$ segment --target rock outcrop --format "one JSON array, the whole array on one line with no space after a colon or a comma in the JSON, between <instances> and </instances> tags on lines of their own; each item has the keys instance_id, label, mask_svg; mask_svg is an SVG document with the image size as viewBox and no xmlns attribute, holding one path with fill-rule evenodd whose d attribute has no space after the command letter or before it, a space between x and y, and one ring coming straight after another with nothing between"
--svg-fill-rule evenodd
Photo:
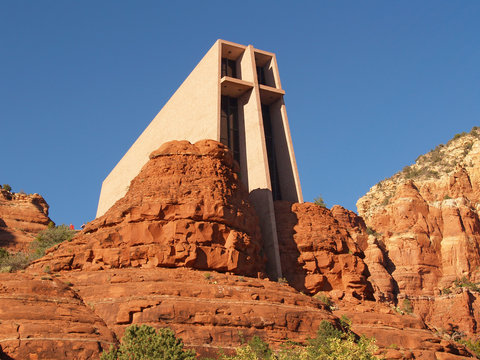
<instances>
[{"instance_id":1,"label":"rock outcrop","mask_svg":"<svg viewBox=\"0 0 480 360\"><path fill-rule=\"evenodd\" d=\"M363 258L363 254L360 248L350 235L349 230L354 234L358 228L348 220L349 212L339 207L331 211L323 207L310 203L293 203L282 201L275 201L275 214L277 221L277 232L281 257L282 272L290 284L298 290L313 294L323 291L336 290L337 297L352 296L361 299L367 298L372 299L372 289L367 280L368 273ZM342 224L335 218L334 213L342 220Z\"/></svg>"},{"instance_id":2,"label":"rock outcrop","mask_svg":"<svg viewBox=\"0 0 480 360\"><path fill-rule=\"evenodd\" d=\"M123 335L124 329L131 324L146 324L156 327L170 327L188 346L196 349L200 355L217 355L219 349L231 349L256 335L277 346L287 339L302 342L315 333L322 320L336 322L336 317L318 300L299 293L287 285L271 281L214 272L197 271L185 268L172 269L160 268L151 269L139 268L113 269L98 271L79 271L61 272L61 277L72 283L72 287L81 297L119 338Z\"/></svg>"},{"instance_id":3,"label":"rock outcrop","mask_svg":"<svg viewBox=\"0 0 480 360\"><path fill-rule=\"evenodd\" d=\"M103 349L107 349L116 342L115 335L108 329L103 320L94 313L70 288L65 282L47 274L0 274L0 359L77 359L81 360L98 359Z\"/></svg>"},{"instance_id":4,"label":"rock outcrop","mask_svg":"<svg viewBox=\"0 0 480 360\"><path fill-rule=\"evenodd\" d=\"M458 343L449 339L441 337L439 333L435 333L426 325L424 321L415 314L400 314L393 308L383 303L367 301L355 303L338 302L338 309L332 312L339 317L344 316L351 320L353 332L376 338L376 344L381 350L382 356L386 359L393 359L452 360L459 360L473 357L471 353Z\"/></svg>"},{"instance_id":5,"label":"rock outcrop","mask_svg":"<svg viewBox=\"0 0 480 360\"><path fill-rule=\"evenodd\" d=\"M474 128L471 133L458 135L445 146L440 146L428 154L420 156L414 165L407 167L401 172L373 187L357 204L359 213L364 219L374 237L372 241L382 251L374 250L394 280L394 293L399 297L406 296L411 300L417 313L434 327L447 329L455 321L459 331L474 335L479 319L479 311L477 302L474 295L450 295L446 299L442 294L449 292L454 282L463 279L464 285L473 284L480 281L480 132ZM436 310L449 308L453 304L463 304L458 314L465 310L468 316L458 316L454 313ZM365 251L367 264L370 269L371 259L368 255L370 251L370 242ZM380 284L386 294L391 291Z\"/></svg>"},{"instance_id":6,"label":"rock outcrop","mask_svg":"<svg viewBox=\"0 0 480 360\"><path fill-rule=\"evenodd\" d=\"M37 267L47 266L54 271L75 269L92 270L131 267L185 267L223 272L227 271L247 276L263 276L265 260L260 254L262 246L258 218L248 199L248 192L240 182L234 167L233 157L226 146L212 140L202 140L193 145L186 141L174 141L166 143L150 155L150 160L132 182L125 197L118 201L101 217L94 220L71 242L62 244L32 266Z\"/></svg>"},{"instance_id":7,"label":"rock outcrop","mask_svg":"<svg viewBox=\"0 0 480 360\"><path fill-rule=\"evenodd\" d=\"M10 251L17 251L26 250L37 234L42 230L46 229L51 220L48 216L48 211L49 207L43 197L37 194L12 193L0 188L0 247L4 248Z\"/></svg>"},{"instance_id":8,"label":"rock outcrop","mask_svg":"<svg viewBox=\"0 0 480 360\"><path fill-rule=\"evenodd\" d=\"M148 324L158 328L169 326L190 347L195 349L202 355L215 356L219 348L230 351L256 334L277 348L288 340L302 342L315 334L322 320L339 323L339 316L346 315L353 320L353 331L375 337L385 359L457 359L471 357L465 348L433 332L425 322L447 321L448 314L432 310L430 297L409 295L409 305L414 307L414 315L406 315L392 304L376 302L372 299L395 301L405 297L406 286L399 289L395 263L385 239L366 225L361 217L339 206L328 209L312 204L275 203L283 271L289 284L264 279L265 259L261 255L262 241L257 217L248 200L248 194L239 181L232 155L224 145L205 139L193 145L185 141L168 142L151 154L150 160L131 183L126 195L101 217L92 222L72 240L49 249L46 256L36 261L22 274L5 274L0 277L0 302L4 301L0 315L0 357L22 359L96 358L102 350L120 339L126 327L132 324ZM438 308L448 308L445 301L452 298L458 306L468 305L476 312L476 299L469 290L436 299ZM461 316L469 321L469 329L476 332L476 322L462 309Z\"/></svg>"}]
</instances>

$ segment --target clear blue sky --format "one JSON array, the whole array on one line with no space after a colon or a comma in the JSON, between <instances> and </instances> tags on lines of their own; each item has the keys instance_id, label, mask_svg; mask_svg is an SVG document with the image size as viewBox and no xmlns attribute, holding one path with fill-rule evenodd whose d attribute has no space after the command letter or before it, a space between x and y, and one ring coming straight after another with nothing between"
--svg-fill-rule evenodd
<instances>
[{"instance_id":1,"label":"clear blue sky","mask_svg":"<svg viewBox=\"0 0 480 360\"><path fill-rule=\"evenodd\" d=\"M175 1L69 0L16 1L0 0L0 183L9 183L16 192L41 193L50 205L50 215L55 222L79 225L94 218L102 181L215 41L219 38L276 52L305 201L322 194L328 205L339 204L356 211L355 202L377 182L413 162L417 156L448 140L456 133L469 130L480 122L480 0L451 1L278 1Z\"/></svg>"}]
</instances>

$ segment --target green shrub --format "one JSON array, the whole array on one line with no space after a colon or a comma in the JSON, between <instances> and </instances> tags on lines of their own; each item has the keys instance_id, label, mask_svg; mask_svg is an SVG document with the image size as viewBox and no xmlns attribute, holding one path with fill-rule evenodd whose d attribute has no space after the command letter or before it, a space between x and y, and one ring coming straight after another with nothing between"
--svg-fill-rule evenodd
<instances>
[{"instance_id":1,"label":"green shrub","mask_svg":"<svg viewBox=\"0 0 480 360\"><path fill-rule=\"evenodd\" d=\"M332 360L336 359L351 360L373 360L378 358L372 354L378 349L374 344L374 339L369 339L363 336L357 341L354 334L349 330L342 331L337 329L330 323L326 321L322 321L318 330L316 338L309 341L309 345L305 349L303 356L297 358L309 360Z\"/></svg>"},{"instance_id":2,"label":"green shrub","mask_svg":"<svg viewBox=\"0 0 480 360\"><path fill-rule=\"evenodd\" d=\"M318 299L321 302L328 307L333 306L333 302L331 300L326 294L322 293L318 293L314 295L314 298Z\"/></svg>"},{"instance_id":3,"label":"green shrub","mask_svg":"<svg viewBox=\"0 0 480 360\"><path fill-rule=\"evenodd\" d=\"M317 196L319 197L314 198L314 204L318 205L318 206L326 208L327 207L325 202L321 195Z\"/></svg>"},{"instance_id":4,"label":"green shrub","mask_svg":"<svg viewBox=\"0 0 480 360\"><path fill-rule=\"evenodd\" d=\"M72 239L76 232L75 230L71 230L67 225L61 225L56 227L50 228L50 227L42 231L37 235L36 239L32 242L31 247L34 257L39 258L45 255L45 251L49 248L55 245L65 241L69 241Z\"/></svg>"},{"instance_id":5,"label":"green shrub","mask_svg":"<svg viewBox=\"0 0 480 360\"><path fill-rule=\"evenodd\" d=\"M343 331L345 332L349 332L352 324L352 322L344 313L340 318L340 325Z\"/></svg>"},{"instance_id":6,"label":"green shrub","mask_svg":"<svg viewBox=\"0 0 480 360\"><path fill-rule=\"evenodd\" d=\"M440 289L442 290L440 291L442 295L447 295L452 293L452 290L449 288L442 288L444 289Z\"/></svg>"},{"instance_id":7,"label":"green shrub","mask_svg":"<svg viewBox=\"0 0 480 360\"><path fill-rule=\"evenodd\" d=\"M10 253L6 256L2 257L0 260L0 272L14 272L26 268L32 259L31 258L31 254L23 252L19 252L15 253Z\"/></svg>"},{"instance_id":8,"label":"green shrub","mask_svg":"<svg viewBox=\"0 0 480 360\"><path fill-rule=\"evenodd\" d=\"M477 358L480 358L480 340L463 339L462 338L459 342L465 346L471 351L474 353Z\"/></svg>"},{"instance_id":9,"label":"green shrub","mask_svg":"<svg viewBox=\"0 0 480 360\"><path fill-rule=\"evenodd\" d=\"M408 314L412 314L413 312L413 307L410 300L407 298L406 297L403 301L401 310L405 313Z\"/></svg>"},{"instance_id":10,"label":"green shrub","mask_svg":"<svg viewBox=\"0 0 480 360\"><path fill-rule=\"evenodd\" d=\"M476 292L480 292L480 290L479 286L471 281L465 276L464 276L460 279L456 279L453 284L457 287L463 287L467 288L472 291Z\"/></svg>"},{"instance_id":11,"label":"green shrub","mask_svg":"<svg viewBox=\"0 0 480 360\"><path fill-rule=\"evenodd\" d=\"M462 132L462 133L455 134L453 138L453 140L456 140L468 134L466 132Z\"/></svg>"},{"instance_id":12,"label":"green shrub","mask_svg":"<svg viewBox=\"0 0 480 360\"><path fill-rule=\"evenodd\" d=\"M12 189L10 185L9 184L5 184L1 187L8 192L11 192Z\"/></svg>"},{"instance_id":13,"label":"green shrub","mask_svg":"<svg viewBox=\"0 0 480 360\"><path fill-rule=\"evenodd\" d=\"M195 360L195 352L191 350L183 350L184 346L182 340L176 338L172 330L167 328L156 330L152 327L147 325L132 325L127 327L123 336L119 347L111 347L108 352L103 352L100 359L103 360Z\"/></svg>"},{"instance_id":14,"label":"green shrub","mask_svg":"<svg viewBox=\"0 0 480 360\"><path fill-rule=\"evenodd\" d=\"M372 354L378 350L374 343L374 339L368 339L362 336L357 340L355 336L350 330L346 331L341 331L327 321L322 321L319 328L317 335L314 339L310 339L307 345L303 346L299 344L288 342L278 351L275 354L264 341L256 337L247 344L236 349L233 356L222 355L218 358L221 360L324 360L374 360L379 359Z\"/></svg>"},{"instance_id":15,"label":"green shrub","mask_svg":"<svg viewBox=\"0 0 480 360\"><path fill-rule=\"evenodd\" d=\"M71 240L75 233L75 231L69 229L65 224L57 227L49 228L40 232L35 239L30 245L29 251L25 252L10 253L4 249L0 249L0 272L14 272L18 270L25 269L29 264L31 262L45 255L45 250L52 246L67 240ZM50 272L49 268L46 272Z\"/></svg>"}]
</instances>

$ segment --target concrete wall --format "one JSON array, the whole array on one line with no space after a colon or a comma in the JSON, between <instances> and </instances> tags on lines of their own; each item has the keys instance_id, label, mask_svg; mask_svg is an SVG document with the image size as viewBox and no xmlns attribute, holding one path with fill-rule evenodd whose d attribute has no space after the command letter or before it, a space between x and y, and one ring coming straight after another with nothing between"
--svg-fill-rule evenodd
<instances>
[{"instance_id":1,"label":"concrete wall","mask_svg":"<svg viewBox=\"0 0 480 360\"><path fill-rule=\"evenodd\" d=\"M293 150L293 146L290 133L284 100L281 98L270 105L270 112L277 164L280 181L280 189L283 200L295 202L303 202L303 198L298 173L297 166Z\"/></svg>"},{"instance_id":2,"label":"concrete wall","mask_svg":"<svg viewBox=\"0 0 480 360\"><path fill-rule=\"evenodd\" d=\"M103 182L97 212L97 217L103 215L116 201L124 196L132 179L137 175L148 160L149 154L167 141L176 140L187 140L193 143L202 139L209 139L220 140L217 131L219 119L218 110L220 106L219 101L219 61L220 57L218 40L178 89Z\"/></svg>"}]
</instances>

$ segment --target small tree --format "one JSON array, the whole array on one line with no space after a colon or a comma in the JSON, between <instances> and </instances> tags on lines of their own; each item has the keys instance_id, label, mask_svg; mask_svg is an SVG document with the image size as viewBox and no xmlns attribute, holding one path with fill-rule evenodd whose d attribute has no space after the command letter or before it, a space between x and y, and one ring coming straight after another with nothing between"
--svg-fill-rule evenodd
<instances>
[{"instance_id":1,"label":"small tree","mask_svg":"<svg viewBox=\"0 0 480 360\"><path fill-rule=\"evenodd\" d=\"M182 340L176 338L172 330L167 328L156 330L152 327L144 324L140 326L136 325L132 325L126 328L125 333L118 348L112 346L108 352L103 352L101 356L101 360L195 360L195 352L191 350L184 350Z\"/></svg>"},{"instance_id":2,"label":"small tree","mask_svg":"<svg viewBox=\"0 0 480 360\"><path fill-rule=\"evenodd\" d=\"M5 184L1 187L8 192L11 192L12 189L10 185L9 184Z\"/></svg>"},{"instance_id":3,"label":"small tree","mask_svg":"<svg viewBox=\"0 0 480 360\"><path fill-rule=\"evenodd\" d=\"M65 241L70 241L76 233L74 230L70 230L67 225L60 225L56 227L52 227L51 228L49 224L48 228L40 232L32 243L31 245L31 249L35 258L44 257L46 249Z\"/></svg>"},{"instance_id":4,"label":"small tree","mask_svg":"<svg viewBox=\"0 0 480 360\"><path fill-rule=\"evenodd\" d=\"M321 195L317 196L319 197L314 198L314 204L318 205L318 206L326 208L327 207L325 202Z\"/></svg>"}]
</instances>

